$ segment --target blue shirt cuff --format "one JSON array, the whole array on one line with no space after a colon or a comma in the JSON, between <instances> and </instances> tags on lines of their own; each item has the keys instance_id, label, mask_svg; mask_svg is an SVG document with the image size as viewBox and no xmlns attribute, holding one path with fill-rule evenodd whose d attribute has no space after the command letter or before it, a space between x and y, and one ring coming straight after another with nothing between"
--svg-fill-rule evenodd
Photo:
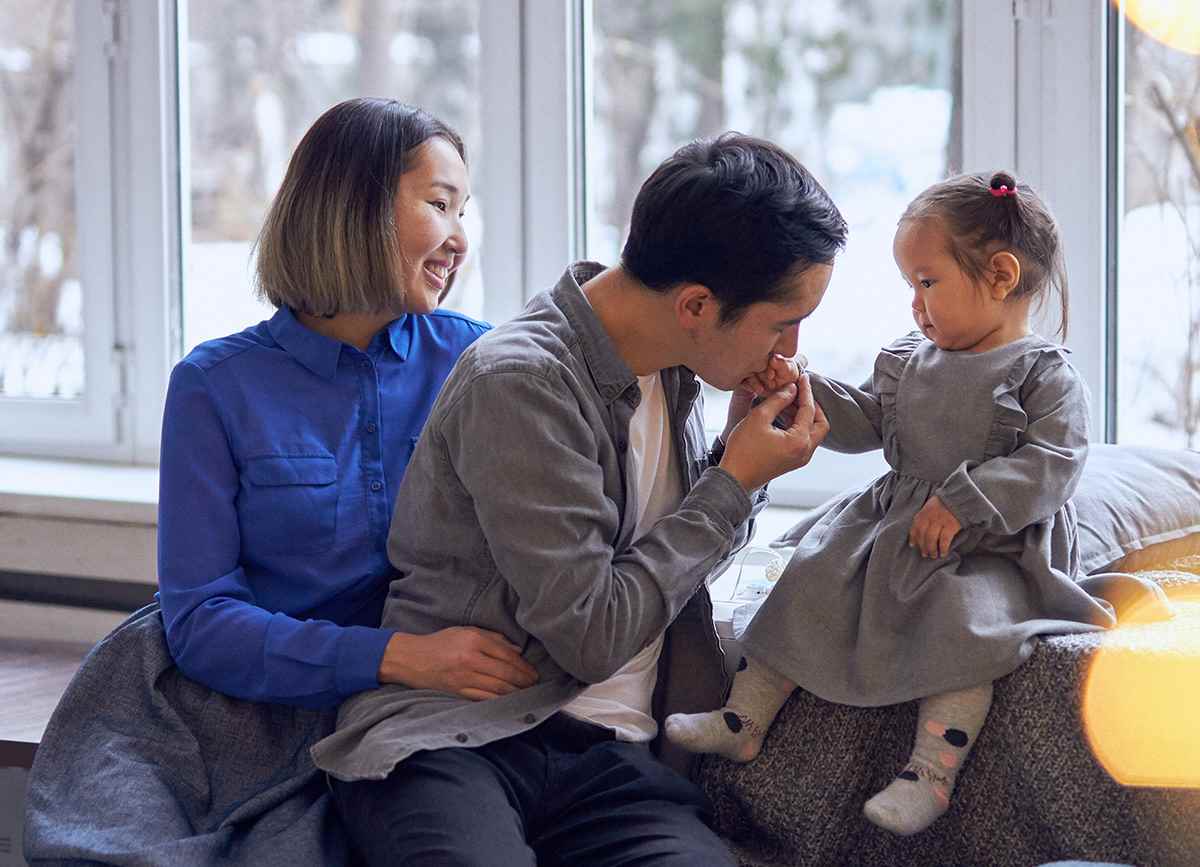
<instances>
[{"instance_id":1,"label":"blue shirt cuff","mask_svg":"<svg viewBox=\"0 0 1200 867\"><path fill-rule=\"evenodd\" d=\"M360 626L343 627L338 643L336 675L336 689L343 697L379 686L378 673L386 646L394 631Z\"/></svg>"}]
</instances>

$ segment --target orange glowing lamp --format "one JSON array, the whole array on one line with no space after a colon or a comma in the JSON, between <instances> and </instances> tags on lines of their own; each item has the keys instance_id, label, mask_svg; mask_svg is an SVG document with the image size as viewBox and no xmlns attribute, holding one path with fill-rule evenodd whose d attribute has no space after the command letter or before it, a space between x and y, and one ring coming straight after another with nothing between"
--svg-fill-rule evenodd
<instances>
[{"instance_id":1,"label":"orange glowing lamp","mask_svg":"<svg viewBox=\"0 0 1200 867\"><path fill-rule=\"evenodd\" d=\"M1173 620L1148 623L1128 622L1105 635L1088 671L1083 692L1082 721L1096 759L1117 782L1131 786L1200 787L1200 599L1193 593L1172 599L1177 613Z\"/></svg>"},{"instance_id":2,"label":"orange glowing lamp","mask_svg":"<svg viewBox=\"0 0 1200 867\"><path fill-rule=\"evenodd\" d=\"M1113 0L1114 5L1123 13L1130 23L1154 39L1174 49L1191 54L1200 55L1200 4L1195 0Z\"/></svg>"}]
</instances>

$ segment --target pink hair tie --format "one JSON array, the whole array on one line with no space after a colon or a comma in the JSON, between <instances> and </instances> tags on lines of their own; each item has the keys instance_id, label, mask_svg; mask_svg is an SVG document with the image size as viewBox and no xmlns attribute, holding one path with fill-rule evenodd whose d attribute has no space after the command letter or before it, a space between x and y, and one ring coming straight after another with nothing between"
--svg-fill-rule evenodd
<instances>
[{"instance_id":1,"label":"pink hair tie","mask_svg":"<svg viewBox=\"0 0 1200 867\"><path fill-rule=\"evenodd\" d=\"M1016 196L1018 191L1015 188L1010 190L1007 185L1002 184L999 188L989 188L991 195L995 197Z\"/></svg>"}]
</instances>

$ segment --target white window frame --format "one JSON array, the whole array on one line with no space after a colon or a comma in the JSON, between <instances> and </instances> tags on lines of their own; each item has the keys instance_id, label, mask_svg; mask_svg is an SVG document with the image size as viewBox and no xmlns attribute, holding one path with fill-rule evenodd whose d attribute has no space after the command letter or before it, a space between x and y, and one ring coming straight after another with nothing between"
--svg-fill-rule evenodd
<instances>
[{"instance_id":1,"label":"white window frame","mask_svg":"<svg viewBox=\"0 0 1200 867\"><path fill-rule=\"evenodd\" d=\"M163 0L148 2L76 0L77 198L81 280L84 290L85 393L80 401L0 400L0 450L9 453L151 464L157 460L159 427L172 341L177 336L168 314L178 286L175 226L177 222L173 56L166 49L173 24L173 5Z\"/></svg>"},{"instance_id":2,"label":"white window frame","mask_svg":"<svg viewBox=\"0 0 1200 867\"><path fill-rule=\"evenodd\" d=\"M79 66L80 178L81 279L85 281L87 396L77 403L6 400L0 402L0 451L150 464L156 461L167 372L180 355L181 231L188 201L179 184L188 164L178 107L186 96L186 70L176 70L178 30L186 16L185 0L76 0ZM1107 400L1105 214L1105 14L1097 4L1047 0L963 1L963 157L966 170L1008 165L1044 191L1064 227L1073 292L1071 342L1075 362L1094 389L1094 438L1104 438ZM485 278L485 318L498 323L515 315L529 298L554 284L565 266L585 249L587 185L583 148L591 115L588 52L591 36L589 0L488 0L480 3L482 152L472 156L488 186L477 193L485 216L481 263ZM776 503L809 505L874 473L864 457L828 461L825 457L771 486Z\"/></svg>"},{"instance_id":3,"label":"white window frame","mask_svg":"<svg viewBox=\"0 0 1200 867\"><path fill-rule=\"evenodd\" d=\"M1016 0L1013 5L1017 40L1016 172L1039 190L1054 213L1062 233L1070 288L1070 326L1066 345L1072 350L1072 362L1091 389L1091 439L1098 442L1111 441L1114 432L1111 425L1114 384L1109 371L1115 360L1109 343L1108 182L1108 82L1107 41L1112 19L1105 4L1060 0ZM1047 313L1056 321L1053 300Z\"/></svg>"},{"instance_id":4,"label":"white window frame","mask_svg":"<svg viewBox=\"0 0 1200 867\"><path fill-rule=\"evenodd\" d=\"M178 69L178 44L186 36L187 0L76 0L77 66L77 200L81 282L84 286L86 392L79 401L0 399L0 453L153 465L157 463L163 404L170 368L183 354L181 304L185 228L189 225L188 196L182 193L188 167L186 123L187 69ZM522 0L488 0L480 3L483 153L475 156L489 187L476 193L483 207L485 229L481 257L486 287L484 317L496 323L512 317L523 307L530 282L526 251L538 242L524 228L529 196L543 208L556 206L528 188L526 166L541 155L522 150L526 96L522 91L524 22L529 14Z\"/></svg>"},{"instance_id":5,"label":"white window frame","mask_svg":"<svg viewBox=\"0 0 1200 867\"><path fill-rule=\"evenodd\" d=\"M105 4L76 0L73 11L75 44L74 99L77 128L75 152L75 181L76 225L83 304L84 391L79 399L67 400L7 397L0 400L0 441L7 450L38 454L68 454L84 457L112 456L119 442L120 381L114 311L113 203L115 186L113 176L114 131L112 117L115 72L113 59L115 12Z\"/></svg>"}]
</instances>

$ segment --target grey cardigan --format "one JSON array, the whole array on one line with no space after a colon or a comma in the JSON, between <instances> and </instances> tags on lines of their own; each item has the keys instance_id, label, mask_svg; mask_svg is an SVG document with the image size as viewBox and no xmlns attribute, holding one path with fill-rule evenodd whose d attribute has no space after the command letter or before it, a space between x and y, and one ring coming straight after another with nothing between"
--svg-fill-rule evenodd
<instances>
[{"instance_id":1,"label":"grey cardigan","mask_svg":"<svg viewBox=\"0 0 1200 867\"><path fill-rule=\"evenodd\" d=\"M540 673L536 686L478 703L430 690L391 685L357 694L341 707L337 731L311 749L316 765L341 779L381 779L415 751L452 747L475 747L531 729L592 684L606 679L667 629L654 698L655 716L720 706L726 686L706 582L751 535L751 515L766 504L765 490L749 497L732 477L709 462L697 378L686 368L667 368L662 375L685 495L679 506L634 543L636 483L625 470L629 420L641 396L635 376L622 361L579 286L602 270L596 263L580 263L567 270L555 288L534 298L519 317L486 334L462 355L433 408L400 487L389 536L389 556L398 573L390 588L382 626L419 634L464 624L497 631L523 649L523 655ZM662 757L679 769L687 760L663 750Z\"/></svg>"}]
</instances>

